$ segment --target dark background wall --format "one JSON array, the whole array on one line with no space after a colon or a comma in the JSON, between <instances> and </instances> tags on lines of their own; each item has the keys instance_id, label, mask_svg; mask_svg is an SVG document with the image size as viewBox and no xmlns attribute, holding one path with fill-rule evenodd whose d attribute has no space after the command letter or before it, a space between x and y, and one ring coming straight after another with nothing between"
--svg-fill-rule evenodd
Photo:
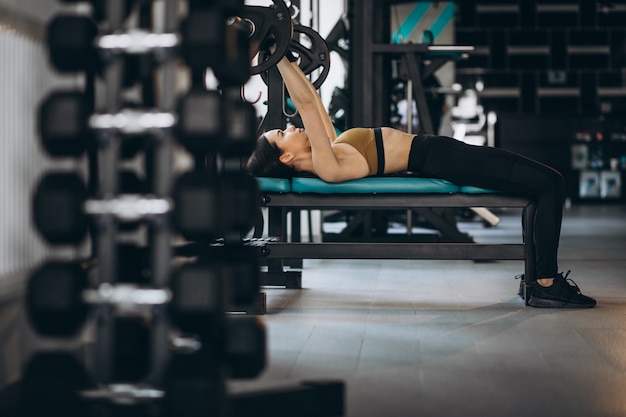
<instances>
[{"instance_id":1,"label":"dark background wall","mask_svg":"<svg viewBox=\"0 0 626 417\"><path fill-rule=\"evenodd\" d=\"M560 0L465 0L457 2L456 43L476 46L476 52L468 59L457 62L456 78L464 87L471 88L479 81L485 86L479 98L486 111L494 111L498 114L497 145L520 152L555 166L566 175L571 198L590 201L594 198L579 193L582 172L609 170L617 165L621 178L626 170L626 130L623 120L626 113L626 1ZM571 163L579 154L572 154L573 145L587 145L587 163ZM603 200L623 200L623 197L610 197ZM593 162L592 158L600 158L601 163Z\"/></svg>"}]
</instances>

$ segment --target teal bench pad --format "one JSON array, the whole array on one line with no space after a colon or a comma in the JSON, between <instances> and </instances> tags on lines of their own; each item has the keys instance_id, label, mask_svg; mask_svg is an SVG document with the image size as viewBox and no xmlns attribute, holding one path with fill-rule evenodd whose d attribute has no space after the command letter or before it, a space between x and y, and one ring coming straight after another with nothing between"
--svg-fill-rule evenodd
<instances>
[{"instance_id":1,"label":"teal bench pad","mask_svg":"<svg viewBox=\"0 0 626 417\"><path fill-rule=\"evenodd\" d=\"M291 183L289 179L278 178L264 177L256 177L257 182L260 190L264 192L291 192Z\"/></svg>"},{"instance_id":2,"label":"teal bench pad","mask_svg":"<svg viewBox=\"0 0 626 417\"><path fill-rule=\"evenodd\" d=\"M470 186L462 186L460 187L460 191L461 193L472 194L486 194L497 193L497 191L481 188Z\"/></svg>"},{"instance_id":3,"label":"teal bench pad","mask_svg":"<svg viewBox=\"0 0 626 417\"><path fill-rule=\"evenodd\" d=\"M398 194L447 193L456 193L460 191L460 187L445 180L415 177L371 177L334 183L329 183L317 178L294 177L292 180L292 192L305 193L334 194L368 193L375 194L389 193Z\"/></svg>"},{"instance_id":4,"label":"teal bench pad","mask_svg":"<svg viewBox=\"0 0 626 417\"><path fill-rule=\"evenodd\" d=\"M280 178L256 177L260 190L264 192L274 192L283 193L292 192L326 194L349 194L353 193L364 194L410 194L433 193L450 194L454 193L481 194L493 193L494 191L486 189L468 186L458 186L446 180L416 177L370 177L336 183L328 183L318 178L302 177L295 177L290 180Z\"/></svg>"}]
</instances>

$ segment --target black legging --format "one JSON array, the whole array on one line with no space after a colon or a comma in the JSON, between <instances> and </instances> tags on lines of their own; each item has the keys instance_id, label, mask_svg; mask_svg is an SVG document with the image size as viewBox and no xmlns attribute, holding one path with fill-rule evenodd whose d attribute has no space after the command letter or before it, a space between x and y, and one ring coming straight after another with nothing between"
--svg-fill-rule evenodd
<instances>
[{"instance_id":1,"label":"black legging","mask_svg":"<svg viewBox=\"0 0 626 417\"><path fill-rule=\"evenodd\" d=\"M537 203L534 227L536 255L536 278L554 278L558 271L557 256L561 227L563 206L565 197L563 176L556 170L526 157L505 150L489 147L469 145L452 138L421 134L413 140L409 157L409 170L428 177L444 179L459 185L475 186L509 194L535 198Z\"/></svg>"}]
</instances>

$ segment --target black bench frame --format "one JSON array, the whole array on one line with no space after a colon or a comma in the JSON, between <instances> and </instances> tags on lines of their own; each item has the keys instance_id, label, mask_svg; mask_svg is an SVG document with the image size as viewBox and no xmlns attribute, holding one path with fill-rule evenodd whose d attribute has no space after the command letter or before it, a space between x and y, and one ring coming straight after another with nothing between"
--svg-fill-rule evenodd
<instances>
[{"instance_id":1,"label":"black bench frame","mask_svg":"<svg viewBox=\"0 0 626 417\"><path fill-rule=\"evenodd\" d=\"M534 218L537 206L532 199L495 193L460 193L354 194L331 194L262 192L261 206L267 208L268 235L274 239L269 239L263 244L262 253L267 263L267 270L263 274L262 284L268 286L284 286L288 288L301 288L301 271L290 269L292 260L313 259L414 259L437 260L523 260L525 269L521 295L527 304L529 296L529 284L535 281ZM313 209L370 210L408 209L425 208L463 208L468 207L505 208L522 208L523 223L522 240L519 244L484 244L472 242L326 242L316 243L287 241L287 213Z\"/></svg>"}]
</instances>

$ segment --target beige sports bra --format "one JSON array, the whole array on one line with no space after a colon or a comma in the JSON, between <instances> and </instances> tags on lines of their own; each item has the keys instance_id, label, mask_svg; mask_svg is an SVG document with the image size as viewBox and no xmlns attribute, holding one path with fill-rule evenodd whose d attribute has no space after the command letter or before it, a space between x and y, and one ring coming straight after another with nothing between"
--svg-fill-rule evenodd
<instances>
[{"instance_id":1,"label":"beige sports bra","mask_svg":"<svg viewBox=\"0 0 626 417\"><path fill-rule=\"evenodd\" d=\"M355 148L367 161L369 169L369 175L382 175L384 172L384 151L382 141L382 133L380 128L352 128L342 133L335 139L334 143L345 143Z\"/></svg>"}]
</instances>

